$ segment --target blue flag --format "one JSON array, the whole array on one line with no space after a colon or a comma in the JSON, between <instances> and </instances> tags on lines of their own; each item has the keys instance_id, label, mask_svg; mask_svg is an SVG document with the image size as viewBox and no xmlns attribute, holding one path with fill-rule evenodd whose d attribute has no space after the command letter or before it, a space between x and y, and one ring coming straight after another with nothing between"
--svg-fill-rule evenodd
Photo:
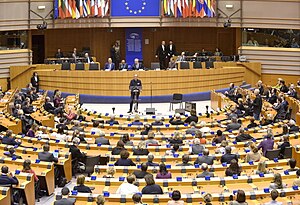
<instances>
[{"instance_id":1,"label":"blue flag","mask_svg":"<svg viewBox=\"0 0 300 205\"><path fill-rule=\"evenodd\" d=\"M59 8L58 1L58 0L54 0L54 19L58 19L59 13L59 9L58 6Z\"/></svg>"},{"instance_id":2,"label":"blue flag","mask_svg":"<svg viewBox=\"0 0 300 205\"><path fill-rule=\"evenodd\" d=\"M130 17L137 16L160 16L160 7L161 1L159 0L111 0L111 16L132 16Z\"/></svg>"}]
</instances>

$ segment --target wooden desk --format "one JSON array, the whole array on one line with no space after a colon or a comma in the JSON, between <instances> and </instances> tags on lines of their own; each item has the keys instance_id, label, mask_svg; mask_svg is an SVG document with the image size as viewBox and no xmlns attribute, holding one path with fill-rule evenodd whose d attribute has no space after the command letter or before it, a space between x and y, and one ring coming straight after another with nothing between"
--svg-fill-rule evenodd
<instances>
[{"instance_id":1,"label":"wooden desk","mask_svg":"<svg viewBox=\"0 0 300 205\"><path fill-rule=\"evenodd\" d=\"M0 204L6 205L5 204L9 205L11 202L11 189L8 187L0 187Z\"/></svg>"}]
</instances>

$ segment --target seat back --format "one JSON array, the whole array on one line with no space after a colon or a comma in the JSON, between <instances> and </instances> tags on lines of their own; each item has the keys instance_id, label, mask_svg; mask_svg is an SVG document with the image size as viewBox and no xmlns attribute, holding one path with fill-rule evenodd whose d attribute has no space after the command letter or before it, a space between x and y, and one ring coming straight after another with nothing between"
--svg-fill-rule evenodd
<instances>
[{"instance_id":1,"label":"seat back","mask_svg":"<svg viewBox=\"0 0 300 205\"><path fill-rule=\"evenodd\" d=\"M197 62L193 62L193 68L196 69L201 69L202 67L202 63L199 61L195 61Z\"/></svg>"},{"instance_id":2,"label":"seat back","mask_svg":"<svg viewBox=\"0 0 300 205\"><path fill-rule=\"evenodd\" d=\"M292 147L286 147L284 151L284 157L285 159L292 158Z\"/></svg>"},{"instance_id":3,"label":"seat back","mask_svg":"<svg viewBox=\"0 0 300 205\"><path fill-rule=\"evenodd\" d=\"M97 63L90 63L89 66L89 70L99 70L99 64Z\"/></svg>"},{"instance_id":4,"label":"seat back","mask_svg":"<svg viewBox=\"0 0 300 205\"><path fill-rule=\"evenodd\" d=\"M183 95L178 93L174 93L173 96L173 100L182 100L183 99Z\"/></svg>"},{"instance_id":5,"label":"seat back","mask_svg":"<svg viewBox=\"0 0 300 205\"><path fill-rule=\"evenodd\" d=\"M264 156L270 160L273 160L274 158L278 158L278 157L280 153L280 149L275 149L273 150L267 150L266 152L266 156Z\"/></svg>"},{"instance_id":6,"label":"seat back","mask_svg":"<svg viewBox=\"0 0 300 205\"><path fill-rule=\"evenodd\" d=\"M66 62L62 63L61 71L62 70L70 70L70 66L71 68L70 63Z\"/></svg>"},{"instance_id":7,"label":"seat back","mask_svg":"<svg viewBox=\"0 0 300 205\"><path fill-rule=\"evenodd\" d=\"M82 63L76 63L75 66L75 70L84 70L84 64Z\"/></svg>"},{"instance_id":8,"label":"seat back","mask_svg":"<svg viewBox=\"0 0 300 205\"><path fill-rule=\"evenodd\" d=\"M189 62L180 62L180 69L190 69L189 64Z\"/></svg>"},{"instance_id":9,"label":"seat back","mask_svg":"<svg viewBox=\"0 0 300 205\"><path fill-rule=\"evenodd\" d=\"M206 61L205 64L205 66L207 69L212 68L214 67L214 63L211 61Z\"/></svg>"},{"instance_id":10,"label":"seat back","mask_svg":"<svg viewBox=\"0 0 300 205\"><path fill-rule=\"evenodd\" d=\"M93 173L94 171L94 166L99 164L100 162L100 155L96 156L88 156L86 159L86 168L85 172L89 174Z\"/></svg>"}]
</instances>

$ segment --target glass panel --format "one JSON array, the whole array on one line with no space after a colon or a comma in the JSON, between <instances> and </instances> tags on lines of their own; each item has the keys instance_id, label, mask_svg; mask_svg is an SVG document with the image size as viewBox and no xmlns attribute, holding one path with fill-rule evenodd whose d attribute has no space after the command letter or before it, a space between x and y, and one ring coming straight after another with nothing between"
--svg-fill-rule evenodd
<instances>
[{"instance_id":1,"label":"glass panel","mask_svg":"<svg viewBox=\"0 0 300 205\"><path fill-rule=\"evenodd\" d=\"M2 31L4 32L0 32L0 50L8 50L19 49L23 49L27 48L28 38L28 32L26 31Z\"/></svg>"}]
</instances>

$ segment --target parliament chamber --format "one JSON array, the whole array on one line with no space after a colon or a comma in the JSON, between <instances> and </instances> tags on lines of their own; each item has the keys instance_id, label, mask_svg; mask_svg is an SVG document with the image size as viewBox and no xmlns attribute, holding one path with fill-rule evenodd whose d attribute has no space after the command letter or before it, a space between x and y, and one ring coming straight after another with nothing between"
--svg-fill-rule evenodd
<instances>
[{"instance_id":1,"label":"parliament chamber","mask_svg":"<svg viewBox=\"0 0 300 205\"><path fill-rule=\"evenodd\" d=\"M129 204L170 205L220 204L239 205L300 204L300 9L300 0L80 0L5 0L0 3L0 205L20 204L33 205L125 205Z\"/></svg>"}]
</instances>

